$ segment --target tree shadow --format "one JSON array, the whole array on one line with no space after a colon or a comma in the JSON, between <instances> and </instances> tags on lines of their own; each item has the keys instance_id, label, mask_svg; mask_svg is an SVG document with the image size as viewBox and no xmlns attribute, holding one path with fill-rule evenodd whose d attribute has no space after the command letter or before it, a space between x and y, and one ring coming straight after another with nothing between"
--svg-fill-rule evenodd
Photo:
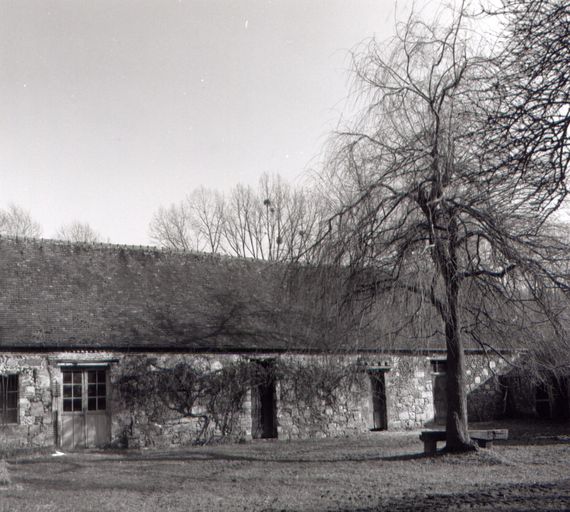
<instances>
[{"instance_id":1,"label":"tree shadow","mask_svg":"<svg viewBox=\"0 0 570 512\"><path fill-rule=\"evenodd\" d=\"M382 500L379 504L369 507L343 508L343 512L369 512L385 510L396 512L412 510L423 512L436 512L447 510L451 507L455 510L470 510L493 511L498 509L502 511L537 511L568 510L568 503L570 503L570 480L566 479L555 482L509 485L486 486L470 492L445 494L441 493L433 494L418 493L417 495Z\"/></svg>"},{"instance_id":2,"label":"tree shadow","mask_svg":"<svg viewBox=\"0 0 570 512\"><path fill-rule=\"evenodd\" d=\"M112 457L104 452L93 452L87 453L73 452L68 455L55 459L44 457L34 459L16 460L11 461L12 464L20 465L47 464L53 463L68 468L58 472L73 471L80 467L82 463L93 465L108 463L173 462L196 462L211 461L234 462L267 462L279 464L313 464L350 462L351 463L363 463L373 461L408 461L422 459L428 456L420 452L384 455L380 453L370 454L341 454L337 456L321 456L310 454L305 455L297 454L274 456L267 454L235 454L221 453L214 450L184 450L173 452L152 452L144 453L138 452L134 453L126 451L122 452L115 452Z\"/></svg>"},{"instance_id":3,"label":"tree shadow","mask_svg":"<svg viewBox=\"0 0 570 512\"><path fill-rule=\"evenodd\" d=\"M436 454L430 455L426 454L422 452L414 453L402 454L379 457L379 460L388 461L407 461L424 459L430 457L436 457L444 454L438 451Z\"/></svg>"}]
</instances>

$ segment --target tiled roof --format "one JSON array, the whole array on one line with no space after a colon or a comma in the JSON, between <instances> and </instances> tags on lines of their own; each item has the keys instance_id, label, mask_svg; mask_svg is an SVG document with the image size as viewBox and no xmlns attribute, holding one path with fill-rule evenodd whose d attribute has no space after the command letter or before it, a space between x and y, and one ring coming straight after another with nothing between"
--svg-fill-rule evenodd
<instances>
[{"instance_id":1,"label":"tiled roof","mask_svg":"<svg viewBox=\"0 0 570 512\"><path fill-rule=\"evenodd\" d=\"M43 240L20 240L0 239L0 346L41 346L100 348L156 347L213 348L226 346L254 348L270 342L258 336L269 329L262 314L253 319L251 309L257 300L265 300L277 291L271 265L261 265L257 262L208 255L163 251L153 248L138 248L121 246L74 244Z\"/></svg>"},{"instance_id":2,"label":"tiled roof","mask_svg":"<svg viewBox=\"0 0 570 512\"><path fill-rule=\"evenodd\" d=\"M405 349L407 344L401 340L377 340L369 330L366 338L341 321L335 311L317 298L309 274L297 275L293 287L290 278L286 283L283 265L214 255L167 251L151 247L135 247L104 244L74 244L50 240L20 240L0 238L0 349L87 349L215 351L261 351L354 349L391 350L391 343ZM429 343L424 348L441 348L440 344Z\"/></svg>"}]
</instances>

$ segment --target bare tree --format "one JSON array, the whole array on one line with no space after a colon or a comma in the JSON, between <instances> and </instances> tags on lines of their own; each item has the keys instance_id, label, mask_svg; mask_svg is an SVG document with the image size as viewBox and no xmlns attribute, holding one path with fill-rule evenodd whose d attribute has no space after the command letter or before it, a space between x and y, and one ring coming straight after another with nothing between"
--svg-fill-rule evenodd
<instances>
[{"instance_id":1,"label":"bare tree","mask_svg":"<svg viewBox=\"0 0 570 512\"><path fill-rule=\"evenodd\" d=\"M235 256L274 261L291 260L302 257L307 260L308 249L312 246L321 225L322 213L322 203L317 196L302 188L294 189L276 175L262 174L257 188L241 185L234 187L227 196L215 191L202 188L195 190L180 203L166 209L162 208L155 214L150 226L150 233L153 241L165 247L227 254Z\"/></svg>"},{"instance_id":2,"label":"bare tree","mask_svg":"<svg viewBox=\"0 0 570 512\"><path fill-rule=\"evenodd\" d=\"M177 205L173 204L167 208L162 207L154 214L149 227L149 232L151 240L163 247L172 249L187 250L199 250L198 242L192 230L192 222L186 201Z\"/></svg>"},{"instance_id":3,"label":"bare tree","mask_svg":"<svg viewBox=\"0 0 570 512\"><path fill-rule=\"evenodd\" d=\"M11 204L4 210L0 210L0 235L15 237L37 238L41 237L42 231L40 224L31 218L30 212L18 206Z\"/></svg>"},{"instance_id":4,"label":"bare tree","mask_svg":"<svg viewBox=\"0 0 570 512\"><path fill-rule=\"evenodd\" d=\"M227 252L240 257L251 257L257 259L264 259L263 254L263 248L260 242L263 236L261 223L262 213L262 207L253 189L242 185L237 185L230 194L226 209L226 218L224 234L224 240Z\"/></svg>"},{"instance_id":5,"label":"bare tree","mask_svg":"<svg viewBox=\"0 0 570 512\"><path fill-rule=\"evenodd\" d=\"M554 168L545 173L544 157L531 146L522 144L517 159L526 165L513 165L503 157L504 144L490 143L487 134L495 120L506 111L502 90L493 88L490 76L501 71L502 60L484 53L484 42L475 40L460 9L444 27L412 18L398 29L398 35L389 48L372 42L355 55L357 92L367 105L354 127L336 135L331 144L331 160L323 180L337 206L326 236L321 240L323 263L339 265L346 270L345 301L361 303L382 321L392 322L393 334L418 336L418 345L435 336L444 338L447 350L447 449L455 452L474 448L468 432L464 364L465 339L487 349L505 341L497 338L506 332L527 333L539 327L548 344L562 334L560 301L565 297L553 290L567 290L567 248L545 225L566 194L564 171L559 161L548 161ZM383 316L378 304L391 298L399 301L399 318ZM519 145L518 134L514 132L500 135L512 145Z\"/></svg>"},{"instance_id":6,"label":"bare tree","mask_svg":"<svg viewBox=\"0 0 570 512\"><path fill-rule=\"evenodd\" d=\"M100 234L87 223L83 223L76 221L73 222L62 226L56 231L56 239L65 240L70 242L89 243L98 243L102 241Z\"/></svg>"},{"instance_id":7,"label":"bare tree","mask_svg":"<svg viewBox=\"0 0 570 512\"><path fill-rule=\"evenodd\" d=\"M498 163L503 166L516 166L521 169L541 163L545 174L558 173L557 181L564 180L570 159L568 140L570 128L570 26L570 4L565 0L502 0L502 10L493 12L504 20L503 47L498 59L497 73L490 82L489 93L484 99L493 98L490 104L493 108L487 110L491 121L487 132L486 145L490 145L505 157ZM565 196L557 196L560 201ZM552 206L557 208L556 201Z\"/></svg>"},{"instance_id":8,"label":"bare tree","mask_svg":"<svg viewBox=\"0 0 570 512\"><path fill-rule=\"evenodd\" d=\"M192 215L192 220L197 239L202 241L203 249L207 252L220 253L225 224L225 205L223 195L217 191L208 189L201 187L191 193L187 200L188 208Z\"/></svg>"},{"instance_id":9,"label":"bare tree","mask_svg":"<svg viewBox=\"0 0 570 512\"><path fill-rule=\"evenodd\" d=\"M313 221L309 217L310 210L304 201L305 191L300 189L294 190L278 176L263 174L260 179L258 189L239 185L231 191L228 201L224 239L229 253L237 256L274 261L288 260L294 258L296 250L301 244Z\"/></svg>"}]
</instances>

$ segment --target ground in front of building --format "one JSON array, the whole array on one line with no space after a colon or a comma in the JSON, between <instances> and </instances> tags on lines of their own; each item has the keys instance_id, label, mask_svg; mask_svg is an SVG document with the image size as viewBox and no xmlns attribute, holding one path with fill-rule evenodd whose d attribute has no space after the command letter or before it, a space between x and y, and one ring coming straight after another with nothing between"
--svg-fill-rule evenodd
<instances>
[{"instance_id":1,"label":"ground in front of building","mask_svg":"<svg viewBox=\"0 0 570 512\"><path fill-rule=\"evenodd\" d=\"M443 455L424 457L417 432L374 432L355 438L297 441L257 441L241 444L199 447L176 450L77 451L58 456L46 455L9 458L6 465L10 481L0 488L0 511L138 511L263 511L340 510L355 511L392 510L570 510L570 424L523 423L479 425L486 428L510 428L510 441L497 443L493 449L465 455Z\"/></svg>"}]
</instances>

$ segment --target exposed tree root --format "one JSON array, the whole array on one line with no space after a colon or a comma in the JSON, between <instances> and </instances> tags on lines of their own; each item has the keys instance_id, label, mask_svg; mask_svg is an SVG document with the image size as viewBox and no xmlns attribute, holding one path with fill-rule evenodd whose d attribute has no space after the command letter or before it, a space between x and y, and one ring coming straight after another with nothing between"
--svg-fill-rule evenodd
<instances>
[{"instance_id":1,"label":"exposed tree root","mask_svg":"<svg viewBox=\"0 0 570 512\"><path fill-rule=\"evenodd\" d=\"M478 443L472 440L467 441L469 442L454 443L450 445L447 443L443 450L444 453L467 453L480 450Z\"/></svg>"}]
</instances>

